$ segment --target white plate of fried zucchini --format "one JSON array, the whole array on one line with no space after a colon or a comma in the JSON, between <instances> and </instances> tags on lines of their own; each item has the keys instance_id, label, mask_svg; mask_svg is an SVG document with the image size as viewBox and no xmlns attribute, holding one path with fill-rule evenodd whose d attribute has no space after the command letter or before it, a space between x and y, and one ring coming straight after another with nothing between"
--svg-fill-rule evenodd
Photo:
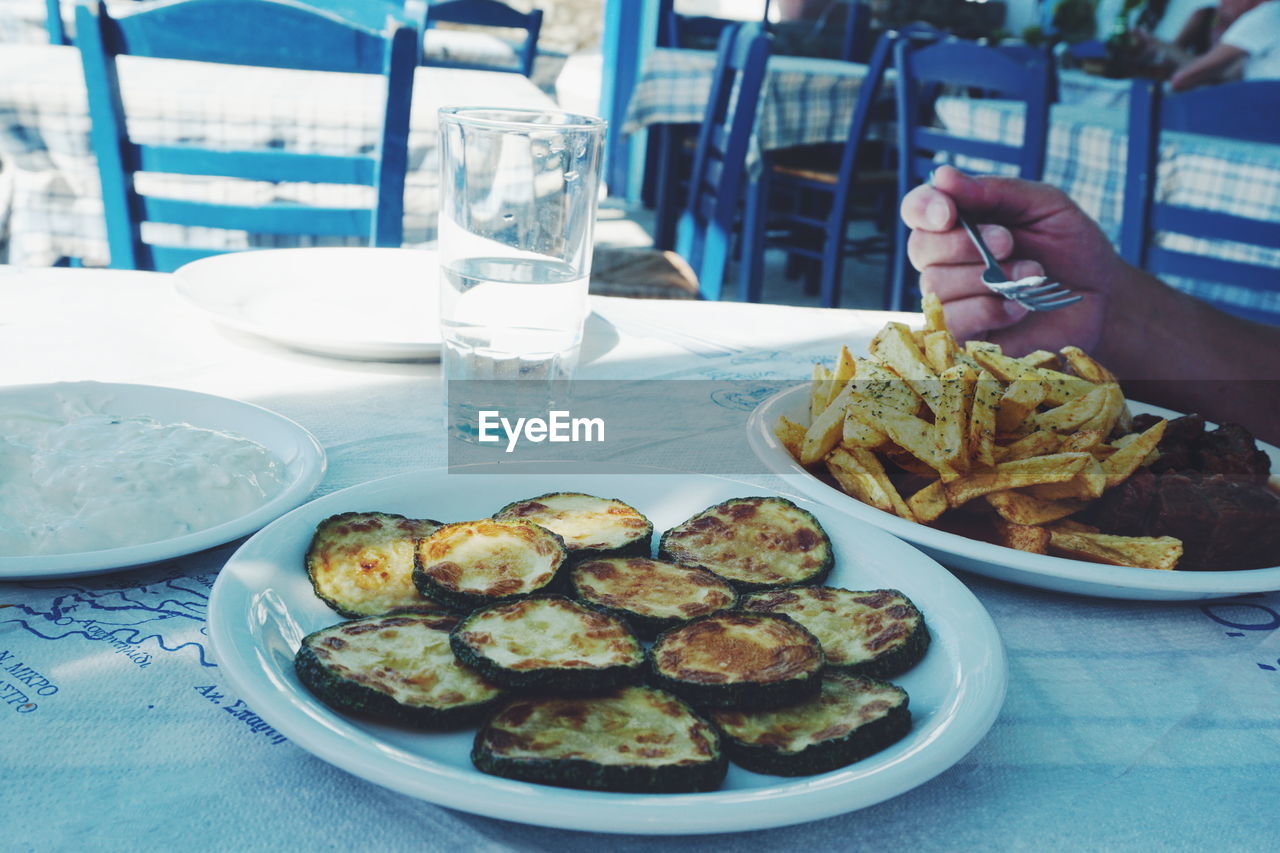
<instances>
[{"instance_id":1,"label":"white plate of fried zucchini","mask_svg":"<svg viewBox=\"0 0 1280 853\"><path fill-rule=\"evenodd\" d=\"M756 456L800 493L870 522L918 546L946 565L1005 580L1069 593L1129 599L1190 600L1280 589L1280 495L1267 474L1280 466L1280 452L1237 425L1220 426L1127 399L1114 375L1074 346L1012 359L992 343L971 342L959 347L946 328L936 301L927 297L923 330L892 321L872 340L868 357L856 357L843 347L831 367L815 365L814 382L778 393L758 406L747 429Z\"/></svg>"},{"instance_id":2,"label":"white plate of fried zucchini","mask_svg":"<svg viewBox=\"0 0 1280 853\"><path fill-rule=\"evenodd\" d=\"M661 834L743 831L805 822L863 808L916 787L951 767L983 738L1003 703L1007 666L997 631L980 603L950 574L914 548L837 510L721 478L639 468L625 475L566 472L563 466L505 465L406 473L327 495L281 518L245 543L224 567L211 595L208 622L215 655L232 688L267 721L301 747L356 776L436 804L497 818L584 831Z\"/></svg>"}]
</instances>

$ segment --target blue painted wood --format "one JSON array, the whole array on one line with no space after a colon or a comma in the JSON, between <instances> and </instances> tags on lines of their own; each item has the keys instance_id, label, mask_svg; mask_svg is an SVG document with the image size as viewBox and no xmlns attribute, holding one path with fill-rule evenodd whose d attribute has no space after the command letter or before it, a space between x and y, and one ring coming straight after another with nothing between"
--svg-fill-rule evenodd
<instances>
[{"instance_id":1,"label":"blue painted wood","mask_svg":"<svg viewBox=\"0 0 1280 853\"><path fill-rule=\"evenodd\" d=\"M900 38L895 46L899 163L899 198L924 181L938 164L937 155L949 160L957 155L976 157L1017 166L1020 177L1038 181L1044 173L1049 109L1053 99L1054 77L1047 55L1036 52L1021 54L956 39L921 41ZM1014 147L958 138L927 128L943 86L979 90L986 95L1022 102L1026 111L1022 144ZM908 230L899 219L894 249L893 280L885 307L894 310L906 310L909 290L914 299L916 276L906 257Z\"/></svg>"},{"instance_id":2,"label":"blue painted wood","mask_svg":"<svg viewBox=\"0 0 1280 853\"><path fill-rule=\"evenodd\" d=\"M1259 221L1239 216L1158 201L1157 179L1162 135L1167 132L1190 133L1255 143L1280 144L1280 112L1273 106L1280 103L1280 80L1255 80L1218 85L1179 94L1165 94L1158 84L1140 80L1131 87L1126 178L1120 250L1126 260L1153 273L1230 284L1256 291L1273 291L1280 288L1275 269L1269 265L1222 259L1162 248L1154 244L1156 235L1163 232L1272 248L1280 247L1280 223ZM1280 312L1243 310L1226 303L1212 303L1231 313L1274 324L1280 323Z\"/></svg>"},{"instance_id":3,"label":"blue painted wood","mask_svg":"<svg viewBox=\"0 0 1280 853\"><path fill-rule=\"evenodd\" d=\"M111 262L115 268L171 270L185 257L209 255L206 250L155 251L141 240L142 222L153 221L242 230L252 233L360 236L379 246L400 246L403 229L403 190L406 167L409 109L419 46L418 33L410 27L392 23L384 35L291 0L171 0L113 19L102 3L77 7L77 30L90 107L92 145L99 164ZM279 151L202 150L192 146L143 146L130 140L114 58L125 54L246 65L375 74L388 81L379 146L373 157L312 155ZM158 171L173 174L222 176L277 181L373 185L376 191L375 208L332 209L283 204L252 207L142 197L134 189L133 176L136 171Z\"/></svg>"},{"instance_id":4,"label":"blue painted wood","mask_svg":"<svg viewBox=\"0 0 1280 853\"><path fill-rule=\"evenodd\" d=\"M745 301L759 301L762 293L762 275L765 248L781 248L789 254L812 258L820 262L819 289L823 307L839 306L844 261L852 248L846 239L849 210L853 199L860 189L858 172L859 158L870 124L873 108L879 100L885 73L892 58L892 47L900 34L891 31L881 35L873 49L840 155L835 181L827 182L766 168L748 190L747 215L756 236L745 243L739 279L739 297ZM799 199L812 207L798 206Z\"/></svg>"},{"instance_id":5,"label":"blue painted wood","mask_svg":"<svg viewBox=\"0 0 1280 853\"><path fill-rule=\"evenodd\" d=\"M747 148L752 134L769 51L769 40L758 23L731 27L722 33L717 53L717 62L706 113L700 127L685 209L677 224L676 250L698 274L700 298L721 299L742 194Z\"/></svg>"},{"instance_id":6,"label":"blue painted wood","mask_svg":"<svg viewBox=\"0 0 1280 853\"><path fill-rule=\"evenodd\" d=\"M843 36L841 58L846 61L866 62L874 49L871 38L871 25L872 11L868 4L861 2L849 2Z\"/></svg>"},{"instance_id":7,"label":"blue painted wood","mask_svg":"<svg viewBox=\"0 0 1280 853\"><path fill-rule=\"evenodd\" d=\"M604 24L601 46L602 56L608 59L602 63L601 91L598 112L608 123L610 129L605 142L604 178L608 193L638 204L643 189L644 171L648 148L648 134L642 133L627 135L622 132L628 107L644 61L658 39L660 0L606 0L604 11Z\"/></svg>"},{"instance_id":8,"label":"blue painted wood","mask_svg":"<svg viewBox=\"0 0 1280 853\"><path fill-rule=\"evenodd\" d=\"M60 0L45 0L46 10L46 29L49 36L49 43L55 45L65 45L70 44L65 28L61 13L61 5Z\"/></svg>"},{"instance_id":9,"label":"blue painted wood","mask_svg":"<svg viewBox=\"0 0 1280 853\"><path fill-rule=\"evenodd\" d=\"M526 30L526 38L519 51L520 65L519 72L530 77L537 54L537 45L544 13L539 9L524 13L496 0L442 0L429 4L426 13L426 25L429 29L439 22L518 29ZM451 67L505 72L514 70L505 66L480 63L440 62L433 59L430 64Z\"/></svg>"}]
</instances>

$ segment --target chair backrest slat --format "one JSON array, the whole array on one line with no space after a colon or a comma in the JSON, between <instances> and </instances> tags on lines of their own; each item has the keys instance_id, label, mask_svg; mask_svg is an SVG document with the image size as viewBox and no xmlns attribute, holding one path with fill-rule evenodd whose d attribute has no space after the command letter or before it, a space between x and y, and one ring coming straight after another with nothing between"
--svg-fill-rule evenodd
<instances>
[{"instance_id":1,"label":"chair backrest slat","mask_svg":"<svg viewBox=\"0 0 1280 853\"><path fill-rule=\"evenodd\" d=\"M526 14L497 0L443 0L428 4L426 11L426 27L432 27L439 22L500 28L521 29L526 31L526 37L518 52L519 69L478 62L444 61L433 58L430 64L469 69L499 71L517 70L527 77L532 75L544 13L541 9L534 9Z\"/></svg>"},{"instance_id":2,"label":"chair backrest slat","mask_svg":"<svg viewBox=\"0 0 1280 853\"><path fill-rule=\"evenodd\" d=\"M109 53L230 64L338 72L379 74L383 72L387 39L379 33L340 18L327 11L286 0L265 4L258 0L171 0L162 3L140 5L138 11L102 19L101 32Z\"/></svg>"},{"instance_id":3,"label":"chair backrest slat","mask_svg":"<svg viewBox=\"0 0 1280 853\"><path fill-rule=\"evenodd\" d=\"M145 221L186 226L245 230L254 233L280 235L304 233L327 236L363 236L369 233L373 214L369 209L352 208L328 208L282 203L261 206L211 203L150 196L138 196Z\"/></svg>"},{"instance_id":4,"label":"chair backrest slat","mask_svg":"<svg viewBox=\"0 0 1280 853\"><path fill-rule=\"evenodd\" d=\"M1037 51L1009 51L952 38L930 38L925 32L917 37L899 37L894 47L897 82L897 114L899 158L899 198L924 181L936 166L962 156L1016 166L1020 177L1038 181L1043 175L1047 144L1049 114L1055 80L1049 54ZM960 138L927 126L934 113L936 99L949 89L978 90L984 95L1022 102L1024 110L1023 137L1019 145ZM886 307L902 310L906 307L908 291L914 289L915 275L908 262L906 250L907 228L898 222L892 285Z\"/></svg>"},{"instance_id":5,"label":"chair backrest slat","mask_svg":"<svg viewBox=\"0 0 1280 853\"><path fill-rule=\"evenodd\" d=\"M689 186L689 197L677 226L676 250L697 273L702 294L710 298L719 298L738 214L738 204L742 194L747 148L753 132L769 51L769 39L756 24L727 27L721 35L717 52L717 62L709 101L699 132Z\"/></svg>"},{"instance_id":6,"label":"chair backrest slat","mask_svg":"<svg viewBox=\"0 0 1280 853\"><path fill-rule=\"evenodd\" d=\"M142 222L151 221L270 234L338 235L363 237L377 246L399 246L403 231L403 195L413 74L419 51L417 32L390 19L385 34L291 0L178 0L146 5L115 20L100 2L77 7L77 34L89 97L92 143L99 166L112 267L172 270L170 264L190 255L173 248L154 252L141 240ZM317 71L375 74L387 81L378 145L373 156L338 156L267 150L211 150L192 145L148 145L130 139L115 59L123 55ZM133 176L138 171L257 180L367 185L375 188L374 208L324 208L286 204L254 206L144 197L136 192ZM217 251L193 250L200 257Z\"/></svg>"},{"instance_id":7,"label":"chair backrest slat","mask_svg":"<svg viewBox=\"0 0 1280 853\"><path fill-rule=\"evenodd\" d=\"M373 185L377 158L369 156L318 155L284 151L227 151L185 146L139 145L130 143L124 149L124 162L127 170L189 175L207 175L251 180L359 184Z\"/></svg>"},{"instance_id":8,"label":"chair backrest slat","mask_svg":"<svg viewBox=\"0 0 1280 853\"><path fill-rule=\"evenodd\" d=\"M1153 273L1231 285L1259 292L1280 292L1280 274L1270 263L1195 253L1161 246L1155 238L1162 233L1273 250L1280 249L1280 221L1265 221L1212 209L1162 201L1157 179L1162 150L1170 150L1170 141L1163 135L1172 132L1247 143L1280 145L1280 92L1280 80L1258 80L1223 84L1179 94L1165 94L1159 84L1139 79L1131 86L1123 221L1121 226L1120 251L1126 260ZM1255 309L1209 299L1229 312L1280 324L1280 311Z\"/></svg>"}]
</instances>

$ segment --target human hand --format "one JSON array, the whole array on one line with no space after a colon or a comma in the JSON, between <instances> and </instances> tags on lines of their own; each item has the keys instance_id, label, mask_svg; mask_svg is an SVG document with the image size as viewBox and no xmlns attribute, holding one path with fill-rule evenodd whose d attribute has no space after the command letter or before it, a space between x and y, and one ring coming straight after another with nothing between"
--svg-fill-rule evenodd
<instances>
[{"instance_id":1,"label":"human hand","mask_svg":"<svg viewBox=\"0 0 1280 853\"><path fill-rule=\"evenodd\" d=\"M1071 344L1091 351L1100 339L1113 281L1123 278L1124 264L1098 226L1061 191L1048 185L1013 178L969 177L948 165L936 170L929 185L917 187L905 196L900 207L904 222L913 229L908 244L908 256L920 275L921 290L938 294L950 328L958 340L988 340L999 344L1013 356L1039 349L1057 350ZM1085 297L1081 302L1052 312L1033 313L991 292L980 280L983 267L977 250L957 222L958 209L980 229L984 240L1012 278L1043 274Z\"/></svg>"}]
</instances>

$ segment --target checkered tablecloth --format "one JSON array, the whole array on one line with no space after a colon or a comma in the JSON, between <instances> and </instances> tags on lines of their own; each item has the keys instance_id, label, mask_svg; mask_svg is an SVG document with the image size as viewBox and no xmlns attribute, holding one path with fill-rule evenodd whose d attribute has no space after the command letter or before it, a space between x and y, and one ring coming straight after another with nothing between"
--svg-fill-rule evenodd
<instances>
[{"instance_id":1,"label":"checkered tablecloth","mask_svg":"<svg viewBox=\"0 0 1280 853\"><path fill-rule=\"evenodd\" d=\"M1165 136L1161 147L1157 189L1159 200L1267 221L1280 221L1280 145L1244 144L1206 136L1174 133ZM1126 112L1082 105L1056 105L1052 111L1044 180L1065 190L1087 213L1096 219L1113 242L1118 241L1122 218L1127 146ZM1169 283L1197 297L1280 314L1280 250L1224 241L1203 240L1175 234L1157 235L1157 243L1168 249L1277 267L1275 290L1256 291L1225 284L1167 277ZM1000 101L944 98L937 105L938 118L951 133L1016 144L1021 140L1024 118L1020 105ZM996 171L996 164L974 160L956 164L977 171Z\"/></svg>"},{"instance_id":2,"label":"checkered tablecloth","mask_svg":"<svg viewBox=\"0 0 1280 853\"><path fill-rule=\"evenodd\" d=\"M864 64L808 57L773 56L769 59L755 129L748 154L748 169L758 165L763 151L795 146L844 141L867 68ZM630 102L623 132L630 134L655 124L685 124L701 122L708 102L716 55L707 51L658 47L647 57Z\"/></svg>"},{"instance_id":3,"label":"checkered tablecloth","mask_svg":"<svg viewBox=\"0 0 1280 853\"><path fill-rule=\"evenodd\" d=\"M194 144L225 148L278 149L334 154L368 153L375 148L383 91L381 81L370 76L253 68L125 57L120 62L121 85L133 140L153 144ZM8 44L0 50L0 156L8 194L8 262L28 266L48 266L63 257L79 258L87 265L104 265L109 261L97 168L89 138L90 123L79 55L72 47ZM552 100L521 75L419 67L415 81L405 198L405 244L418 245L434 239L437 204L437 110L444 105L553 106ZM242 204L282 201L339 206L372 205L373 193L369 187L276 183L222 179L177 179L172 176L140 175L137 186L142 193ZM362 242L340 238L275 237L235 231L148 225L143 239L233 249Z\"/></svg>"}]
</instances>

